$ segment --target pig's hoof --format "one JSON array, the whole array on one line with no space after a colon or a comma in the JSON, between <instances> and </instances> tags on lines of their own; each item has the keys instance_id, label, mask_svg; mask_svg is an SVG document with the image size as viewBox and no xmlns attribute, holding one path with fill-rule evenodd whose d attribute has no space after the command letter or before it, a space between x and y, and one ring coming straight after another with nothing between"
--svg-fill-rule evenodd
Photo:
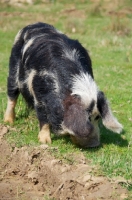
<instances>
[{"instance_id":1,"label":"pig's hoof","mask_svg":"<svg viewBox=\"0 0 132 200\"><path fill-rule=\"evenodd\" d=\"M51 144L51 140L50 133L48 132L46 132L42 130L43 131L40 131L38 136L39 142L43 143L44 144L49 143L47 144Z\"/></svg>"},{"instance_id":2,"label":"pig's hoof","mask_svg":"<svg viewBox=\"0 0 132 200\"><path fill-rule=\"evenodd\" d=\"M4 122L7 122L12 124L14 122L15 118L15 113L13 112L11 113L5 113L4 118Z\"/></svg>"}]
</instances>

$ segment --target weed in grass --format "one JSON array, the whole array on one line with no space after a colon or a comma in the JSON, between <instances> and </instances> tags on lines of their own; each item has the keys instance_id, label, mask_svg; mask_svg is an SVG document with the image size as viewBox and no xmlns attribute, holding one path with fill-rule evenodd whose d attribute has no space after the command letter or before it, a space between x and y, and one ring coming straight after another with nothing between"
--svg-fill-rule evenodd
<instances>
[{"instance_id":1,"label":"weed in grass","mask_svg":"<svg viewBox=\"0 0 132 200\"><path fill-rule=\"evenodd\" d=\"M34 0L34 5L47 4L52 3L56 3L57 0Z\"/></svg>"},{"instance_id":2,"label":"weed in grass","mask_svg":"<svg viewBox=\"0 0 132 200\"><path fill-rule=\"evenodd\" d=\"M44 200L57 200L54 198L49 197L49 195L45 195L44 198Z\"/></svg>"},{"instance_id":3,"label":"weed in grass","mask_svg":"<svg viewBox=\"0 0 132 200\"><path fill-rule=\"evenodd\" d=\"M120 13L116 13L112 14L110 18L111 18L111 23L109 27L110 31L117 33L118 35L129 36L130 36L131 32L131 29L129 23L129 19L124 18L124 16Z\"/></svg>"},{"instance_id":4,"label":"weed in grass","mask_svg":"<svg viewBox=\"0 0 132 200\"><path fill-rule=\"evenodd\" d=\"M95 1L95 3L91 5L88 9L88 13L93 17L101 17L102 15L102 5L103 1L101 0L97 1Z\"/></svg>"}]
</instances>

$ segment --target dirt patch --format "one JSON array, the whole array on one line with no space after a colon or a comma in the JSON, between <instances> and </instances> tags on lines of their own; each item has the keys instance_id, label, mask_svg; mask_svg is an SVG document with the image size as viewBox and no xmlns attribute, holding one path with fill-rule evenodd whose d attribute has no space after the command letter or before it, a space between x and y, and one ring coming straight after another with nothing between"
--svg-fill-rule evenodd
<instances>
[{"instance_id":1,"label":"dirt patch","mask_svg":"<svg viewBox=\"0 0 132 200\"><path fill-rule=\"evenodd\" d=\"M85 10L79 10L74 7L76 6L71 6L73 5L69 6L68 7L68 8L61 11L60 14L66 16L77 18L85 19L86 17Z\"/></svg>"},{"instance_id":2,"label":"dirt patch","mask_svg":"<svg viewBox=\"0 0 132 200\"><path fill-rule=\"evenodd\" d=\"M26 200L57 199L55 200L94 200L98 199L115 200L119 199L121 200L127 198L127 190L123 188L115 182L113 183L104 177L99 176L99 177L92 176L91 173L92 167L88 165L88 164L84 156L80 153L74 164L68 164L63 161L64 160L56 159L50 154L51 150L58 150L55 148L49 147L46 145L41 145L38 147L21 147L23 148L11 147L4 139L4 134L8 133L8 128L4 126L0 125L0 200L8 199L13 200L17 199Z\"/></svg>"},{"instance_id":3,"label":"dirt patch","mask_svg":"<svg viewBox=\"0 0 132 200\"><path fill-rule=\"evenodd\" d=\"M18 17L18 16L22 18L31 17L32 17L32 14L31 14L24 12L13 12L9 13L9 12L2 11L1 13L0 11L0 17L7 17L7 18L11 17L9 18L14 17Z\"/></svg>"}]
</instances>

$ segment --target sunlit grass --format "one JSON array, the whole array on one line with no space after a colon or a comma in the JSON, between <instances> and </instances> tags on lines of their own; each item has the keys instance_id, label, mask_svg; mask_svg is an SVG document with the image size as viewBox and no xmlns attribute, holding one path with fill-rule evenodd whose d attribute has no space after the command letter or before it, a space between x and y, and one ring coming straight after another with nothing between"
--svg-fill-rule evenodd
<instances>
[{"instance_id":1,"label":"sunlit grass","mask_svg":"<svg viewBox=\"0 0 132 200\"><path fill-rule=\"evenodd\" d=\"M58 151L54 152L55 156L60 156L64 158L70 153L76 153L83 152L86 158L98 166L100 166L102 173L110 177L120 176L130 180L132 177L131 168L132 170L132 163L131 159L132 151L132 85L132 55L132 13L126 14L123 18L122 22L124 26L120 27L120 30L116 30L112 29L112 24L118 23L118 20L108 15L108 8L104 9L102 4L98 8L98 13L95 14L95 9L93 4L86 1L81 2L77 0L68 4L67 1L56 1L45 4L41 4L39 2L34 5L20 7L0 6L0 10L1 14L0 19L1 26L0 33L0 103L0 123L3 123L3 117L6 106L6 82L8 70L8 63L11 49L15 36L19 29L24 27L26 25L37 21L41 21L52 24L71 37L77 39L88 49L92 59L94 75L96 81L100 89L104 91L110 102L114 114L124 126L124 132L120 135L112 133L104 128L100 122L101 134L101 145L99 148L91 149L81 149L73 145L69 137L58 137L52 134L52 146L57 147ZM20 96L16 110L16 120L10 132L6 136L7 140L11 143L20 147L26 145L39 145L37 137L39 130L38 121L34 111L29 112L24 103L22 98ZM125 6L131 5L131 1L125 1ZM125 34L124 29L130 29L129 34Z\"/></svg>"}]
</instances>

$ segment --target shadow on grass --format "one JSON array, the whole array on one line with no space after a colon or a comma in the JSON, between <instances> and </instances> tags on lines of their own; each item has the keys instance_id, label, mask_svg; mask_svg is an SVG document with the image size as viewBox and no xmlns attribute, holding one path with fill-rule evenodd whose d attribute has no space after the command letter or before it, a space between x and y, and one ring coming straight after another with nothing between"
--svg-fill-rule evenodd
<instances>
[{"instance_id":1,"label":"shadow on grass","mask_svg":"<svg viewBox=\"0 0 132 200\"><path fill-rule=\"evenodd\" d=\"M103 147L104 143L106 145L113 144L117 146L123 147L127 147L128 146L128 142L125 138L124 136L125 132L124 130L121 134L114 133L108 130L103 127L102 129L101 138L100 137L101 141Z\"/></svg>"},{"instance_id":2,"label":"shadow on grass","mask_svg":"<svg viewBox=\"0 0 132 200\"><path fill-rule=\"evenodd\" d=\"M72 144L73 145L77 148L86 151L97 151L105 145L113 144L117 146L123 147L127 147L128 145L128 141L125 139L124 134L125 136L125 131L124 131L120 134L114 133L111 131L110 131L103 126L101 122L99 123L100 131L100 146L98 147L88 148L84 148L76 145L72 142L70 137L69 135L61 136L57 136L56 134L52 134L52 137L53 141L58 141L58 143L68 144ZM16 117L16 122L19 121L20 117L22 119L29 117L29 120L32 120L32 118L36 118L36 115L34 111L30 108L25 107L25 112L21 112L21 114L18 114L20 115ZM29 114L30 112L30 116ZM63 142L62 140L63 138Z\"/></svg>"},{"instance_id":3,"label":"shadow on grass","mask_svg":"<svg viewBox=\"0 0 132 200\"><path fill-rule=\"evenodd\" d=\"M100 138L100 146L98 147L93 147L85 148L78 146L72 143L71 139L69 135L63 136L57 136L53 134L53 139L54 141L58 140L62 140L63 137L63 143L68 144L73 144L76 148L86 151L97 151L102 148L103 148L104 145L114 144L115 146L126 147L128 146L128 141L125 139L123 137L125 133L125 131L124 131L120 134L114 133L106 129L104 128L106 127L102 127L100 130L101 133Z\"/></svg>"}]
</instances>

